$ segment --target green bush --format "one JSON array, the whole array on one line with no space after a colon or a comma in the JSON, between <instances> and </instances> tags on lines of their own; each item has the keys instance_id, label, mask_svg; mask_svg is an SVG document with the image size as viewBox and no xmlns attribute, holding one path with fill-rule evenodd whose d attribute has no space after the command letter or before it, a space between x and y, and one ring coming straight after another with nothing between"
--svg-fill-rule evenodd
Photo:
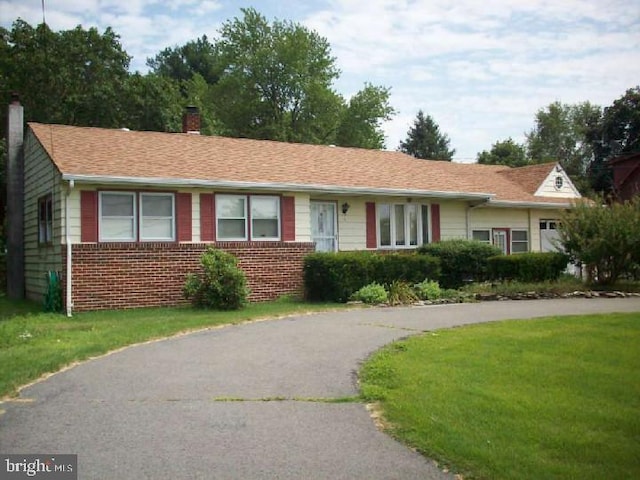
<instances>
[{"instance_id":1,"label":"green bush","mask_svg":"<svg viewBox=\"0 0 640 480\"><path fill-rule=\"evenodd\" d=\"M501 255L489 258L488 262L490 278L494 280L512 280L520 282L536 282L553 281L558 279L567 266L569 259L567 255L560 252L532 252L514 255Z\"/></svg>"},{"instance_id":2,"label":"green bush","mask_svg":"<svg viewBox=\"0 0 640 480\"><path fill-rule=\"evenodd\" d=\"M209 246L201 258L202 273L196 274L188 274L182 291L186 298L191 300L193 305L198 308L207 308L221 310L236 310L246 305L249 292L247 287L245 274L237 265L237 260L233 255Z\"/></svg>"},{"instance_id":3,"label":"green bush","mask_svg":"<svg viewBox=\"0 0 640 480\"><path fill-rule=\"evenodd\" d=\"M613 285L618 278L631 277L638 274L637 267L640 263L640 195L624 203L605 204L603 198L596 198L594 202L580 202L564 212L559 227L560 243L572 262L585 265L591 281L601 285Z\"/></svg>"},{"instance_id":4,"label":"green bush","mask_svg":"<svg viewBox=\"0 0 640 480\"><path fill-rule=\"evenodd\" d=\"M441 298L442 292L438 282L427 279L415 285L415 289L418 297L422 300L435 300Z\"/></svg>"},{"instance_id":5,"label":"green bush","mask_svg":"<svg viewBox=\"0 0 640 480\"><path fill-rule=\"evenodd\" d=\"M407 281L396 280L391 283L389 287L388 300L390 305L402 305L414 303L418 300L418 296L412 286Z\"/></svg>"},{"instance_id":6,"label":"green bush","mask_svg":"<svg viewBox=\"0 0 640 480\"><path fill-rule=\"evenodd\" d=\"M454 239L429 244L419 247L418 253L432 256L438 258L440 262L441 272L439 279L440 286L453 289L458 288L466 283L482 281L488 278L488 267L487 262L488 258L498 255L502 252L497 247L473 240Z\"/></svg>"},{"instance_id":7,"label":"green bush","mask_svg":"<svg viewBox=\"0 0 640 480\"><path fill-rule=\"evenodd\" d=\"M352 296L352 300L360 301L366 304L378 304L387 302L388 298L387 292L383 286L379 284L374 282L365 286L361 288L356 292Z\"/></svg>"},{"instance_id":8,"label":"green bush","mask_svg":"<svg viewBox=\"0 0 640 480\"><path fill-rule=\"evenodd\" d=\"M421 281L425 278L436 278L439 274L439 264L437 260L427 255L403 254L379 254L371 252L339 252L337 253L316 253L306 256L304 263L304 272L305 294L306 298L311 301L324 301L345 302L350 299L352 295L362 287L374 282L384 285L390 285L393 281L400 280L413 284Z\"/></svg>"}]
</instances>

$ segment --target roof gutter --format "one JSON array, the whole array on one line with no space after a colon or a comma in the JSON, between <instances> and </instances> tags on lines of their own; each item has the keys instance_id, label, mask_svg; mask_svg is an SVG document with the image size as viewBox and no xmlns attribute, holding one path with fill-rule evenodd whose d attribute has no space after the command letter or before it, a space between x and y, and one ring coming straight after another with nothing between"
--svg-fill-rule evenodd
<instances>
[{"instance_id":1,"label":"roof gutter","mask_svg":"<svg viewBox=\"0 0 640 480\"><path fill-rule=\"evenodd\" d=\"M528 202L510 201L490 200L485 204L480 206L503 208L525 208L548 209L561 209L572 208L576 204L572 201L564 202ZM580 200L578 199L570 199L573 200Z\"/></svg>"},{"instance_id":2,"label":"roof gutter","mask_svg":"<svg viewBox=\"0 0 640 480\"><path fill-rule=\"evenodd\" d=\"M84 183L110 185L142 185L162 187L192 187L221 188L241 190L268 191L289 191L330 194L411 196L489 201L496 195L488 193L478 193L424 190L415 190L384 188L352 187L347 187L332 185L284 183L270 183L227 181L223 180L219 181L192 179L157 178L105 176L62 174L62 180L75 181Z\"/></svg>"}]
</instances>

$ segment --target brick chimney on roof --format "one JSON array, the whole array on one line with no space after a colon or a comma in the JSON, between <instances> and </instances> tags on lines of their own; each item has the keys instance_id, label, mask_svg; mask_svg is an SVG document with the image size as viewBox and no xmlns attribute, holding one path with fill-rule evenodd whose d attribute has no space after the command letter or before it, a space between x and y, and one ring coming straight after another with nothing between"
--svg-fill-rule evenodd
<instances>
[{"instance_id":1,"label":"brick chimney on roof","mask_svg":"<svg viewBox=\"0 0 640 480\"><path fill-rule=\"evenodd\" d=\"M200 134L200 116L198 107L194 106L187 106L184 115L183 113L182 125L183 133L196 134Z\"/></svg>"}]
</instances>

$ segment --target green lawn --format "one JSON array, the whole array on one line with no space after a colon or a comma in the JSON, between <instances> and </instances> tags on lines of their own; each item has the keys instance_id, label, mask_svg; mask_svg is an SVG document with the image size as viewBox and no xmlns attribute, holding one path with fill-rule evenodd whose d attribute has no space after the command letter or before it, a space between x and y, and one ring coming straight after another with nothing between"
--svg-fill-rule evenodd
<instances>
[{"instance_id":1,"label":"green lawn","mask_svg":"<svg viewBox=\"0 0 640 480\"><path fill-rule=\"evenodd\" d=\"M190 308L163 308L79 313L70 318L63 315L42 313L42 306L34 303L9 301L0 295L0 397L15 394L17 388L35 380L44 374L57 371L66 365L128 345L173 335L180 332L264 318L269 318L331 309L344 308L344 305L328 304L312 304L287 300L252 304L243 310L224 312L195 310Z\"/></svg>"},{"instance_id":2,"label":"green lawn","mask_svg":"<svg viewBox=\"0 0 640 480\"><path fill-rule=\"evenodd\" d=\"M487 324L429 333L390 345L374 355L361 370L362 394L370 401L378 401L389 432L468 479L623 479L640 478L640 313L551 318L531 321L515 321Z\"/></svg>"}]
</instances>

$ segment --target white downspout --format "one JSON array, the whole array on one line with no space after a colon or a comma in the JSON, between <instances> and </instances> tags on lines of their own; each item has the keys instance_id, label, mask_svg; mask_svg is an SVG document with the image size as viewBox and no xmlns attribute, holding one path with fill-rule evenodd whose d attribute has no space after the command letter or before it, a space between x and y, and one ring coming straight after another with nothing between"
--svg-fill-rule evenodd
<instances>
[{"instance_id":1,"label":"white downspout","mask_svg":"<svg viewBox=\"0 0 640 480\"><path fill-rule=\"evenodd\" d=\"M70 227L70 222L69 215L70 217L69 197L74 187L74 180L70 180L69 182L65 200L65 227L66 249L66 311L67 317L72 317L72 251Z\"/></svg>"}]
</instances>

